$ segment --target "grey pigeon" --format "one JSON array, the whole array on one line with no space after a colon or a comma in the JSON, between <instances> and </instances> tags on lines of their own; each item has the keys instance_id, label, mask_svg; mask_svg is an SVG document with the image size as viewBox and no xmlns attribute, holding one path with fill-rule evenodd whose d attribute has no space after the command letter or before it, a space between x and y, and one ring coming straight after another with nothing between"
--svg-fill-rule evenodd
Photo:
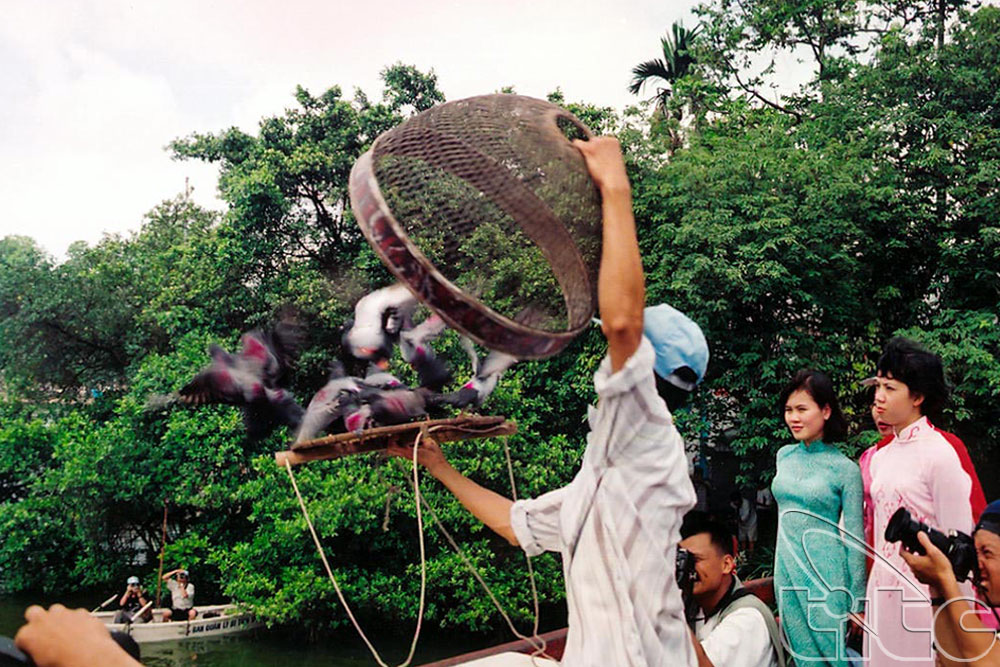
<instances>
[{"instance_id":1,"label":"grey pigeon","mask_svg":"<svg viewBox=\"0 0 1000 667\"><path fill-rule=\"evenodd\" d=\"M399 338L399 345L403 358L417 371L420 386L439 392L452 378L451 370L445 362L437 357L431 344L432 340L440 335L448 326L438 314L432 314L417 326L401 332Z\"/></svg>"},{"instance_id":2,"label":"grey pigeon","mask_svg":"<svg viewBox=\"0 0 1000 667\"><path fill-rule=\"evenodd\" d=\"M356 402L356 396L361 389L360 379L345 374L343 365L338 362L332 362L327 383L313 396L307 408L296 436L296 443L313 439L326 430L347 412Z\"/></svg>"},{"instance_id":3,"label":"grey pigeon","mask_svg":"<svg viewBox=\"0 0 1000 667\"><path fill-rule=\"evenodd\" d=\"M438 337L448 327L445 322L437 313L429 315L422 323L400 333L399 342L401 352L404 360L411 364L421 356L434 356L434 351L431 345L431 341Z\"/></svg>"},{"instance_id":4,"label":"grey pigeon","mask_svg":"<svg viewBox=\"0 0 1000 667\"><path fill-rule=\"evenodd\" d=\"M365 428L406 423L427 415L428 397L433 395L431 391L421 388L414 390L404 388L383 390L363 389L360 395L363 404L353 413L345 417L345 424L350 431L359 433Z\"/></svg>"},{"instance_id":5,"label":"grey pigeon","mask_svg":"<svg viewBox=\"0 0 1000 667\"><path fill-rule=\"evenodd\" d=\"M481 363L471 340L462 336L460 343L470 357L473 370L473 376L458 391L436 397L438 403L450 405L460 409L471 405L477 408L481 407L496 387L501 375L519 360L515 357L496 351L491 351Z\"/></svg>"},{"instance_id":6,"label":"grey pigeon","mask_svg":"<svg viewBox=\"0 0 1000 667\"><path fill-rule=\"evenodd\" d=\"M212 344L208 350L213 361L178 392L178 401L189 405L226 404L239 406L243 409L245 426L252 437L265 437L280 423L297 429L303 414L303 409L286 390L279 385L286 375L291 361L295 353L296 335L291 328L280 327L268 332L254 331L243 335L241 353L232 355L218 345Z\"/></svg>"},{"instance_id":7,"label":"grey pigeon","mask_svg":"<svg viewBox=\"0 0 1000 667\"><path fill-rule=\"evenodd\" d=\"M363 382L366 386L378 389L391 389L405 387L404 383L391 373L382 369L374 364L370 364Z\"/></svg>"}]
</instances>

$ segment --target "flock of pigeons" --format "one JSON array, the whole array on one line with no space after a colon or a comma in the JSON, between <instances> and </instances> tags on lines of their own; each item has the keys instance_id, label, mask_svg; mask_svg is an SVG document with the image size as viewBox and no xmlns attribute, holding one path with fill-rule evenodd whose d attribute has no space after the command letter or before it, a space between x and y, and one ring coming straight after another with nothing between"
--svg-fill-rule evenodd
<instances>
[{"instance_id":1,"label":"flock of pigeons","mask_svg":"<svg viewBox=\"0 0 1000 667\"><path fill-rule=\"evenodd\" d=\"M502 373L518 361L513 357L493 350L481 361L471 341L463 336L460 340L472 363L473 375L458 391L442 393L453 376L447 364L435 355L431 342L447 328L443 320L434 313L418 324L412 322L418 303L408 288L398 283L367 295L357 302L353 318L344 324L343 347L353 358L369 364L365 378L348 375L341 360L332 361L327 382L315 395L304 410L286 388L290 364L301 342L297 327L282 323L269 331L252 331L242 336L242 351L233 355L214 343L209 349L212 362L179 391L175 400L190 405L217 404L240 405L249 436L264 437L281 424L296 430L296 442L311 440L326 432L359 432L374 426L406 423L422 417L442 415L446 405L458 409L481 406L495 388ZM410 388L386 370L397 345L404 360L416 370L418 387Z\"/></svg>"}]
</instances>

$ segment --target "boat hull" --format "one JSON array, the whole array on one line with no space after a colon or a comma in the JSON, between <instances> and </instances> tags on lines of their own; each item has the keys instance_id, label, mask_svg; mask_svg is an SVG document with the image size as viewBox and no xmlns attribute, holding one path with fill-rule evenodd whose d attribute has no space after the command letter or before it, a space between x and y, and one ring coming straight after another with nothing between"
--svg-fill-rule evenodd
<instances>
[{"instance_id":1,"label":"boat hull","mask_svg":"<svg viewBox=\"0 0 1000 667\"><path fill-rule=\"evenodd\" d=\"M162 622L163 609L154 609L152 622L143 623L117 624L113 622L116 612L99 612L92 614L104 622L108 629L130 635L138 644L181 640L191 638L206 638L228 636L243 633L262 626L250 613L241 613L235 605L214 605L205 607L197 606L198 616L195 620ZM205 619L205 614L215 614L219 615Z\"/></svg>"}]
</instances>

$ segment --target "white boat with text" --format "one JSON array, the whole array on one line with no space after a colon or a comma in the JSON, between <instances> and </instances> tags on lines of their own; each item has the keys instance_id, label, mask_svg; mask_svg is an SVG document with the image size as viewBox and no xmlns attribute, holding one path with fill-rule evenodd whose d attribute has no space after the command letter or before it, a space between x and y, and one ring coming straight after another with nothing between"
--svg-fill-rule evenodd
<instances>
[{"instance_id":1,"label":"white boat with text","mask_svg":"<svg viewBox=\"0 0 1000 667\"><path fill-rule=\"evenodd\" d=\"M111 630L130 635L138 644L180 640L190 638L208 638L234 635L252 630L263 626L250 613L242 611L234 604L197 606L198 615L194 620L162 621L163 609L154 609L152 621L146 622L124 623L113 623L116 611L92 612Z\"/></svg>"}]
</instances>

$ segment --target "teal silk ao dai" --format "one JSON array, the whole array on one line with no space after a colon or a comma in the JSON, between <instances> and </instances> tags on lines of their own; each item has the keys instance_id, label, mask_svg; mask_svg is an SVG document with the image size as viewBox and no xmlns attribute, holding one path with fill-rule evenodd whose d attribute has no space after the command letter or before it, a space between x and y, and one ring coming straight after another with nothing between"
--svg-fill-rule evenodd
<instances>
[{"instance_id":1,"label":"teal silk ao dai","mask_svg":"<svg viewBox=\"0 0 1000 667\"><path fill-rule=\"evenodd\" d=\"M859 467L836 448L818 441L810 444L801 443L782 446L776 457L776 473L771 490L778 506L779 524L774 567L774 584L782 627L797 665L846 665L845 647L848 611L864 611L865 577L865 559L862 504L863 490Z\"/></svg>"}]
</instances>

